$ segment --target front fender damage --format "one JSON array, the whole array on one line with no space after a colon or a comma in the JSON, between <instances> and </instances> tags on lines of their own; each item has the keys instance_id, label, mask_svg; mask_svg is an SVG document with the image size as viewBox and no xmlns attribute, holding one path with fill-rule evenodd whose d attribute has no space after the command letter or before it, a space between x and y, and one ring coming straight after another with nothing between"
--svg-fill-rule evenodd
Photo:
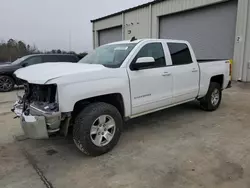
<instances>
[{"instance_id":1,"label":"front fender damage","mask_svg":"<svg viewBox=\"0 0 250 188\"><path fill-rule=\"evenodd\" d=\"M13 106L12 110L16 115L16 117L20 118L20 123L23 130L25 134L28 138L35 139L48 139L50 134L52 134L60 131L60 127L62 119L61 114L58 110L58 112L46 112L41 110L32 104L30 104L24 111L24 105L21 99L20 101L15 102Z\"/></svg>"}]
</instances>

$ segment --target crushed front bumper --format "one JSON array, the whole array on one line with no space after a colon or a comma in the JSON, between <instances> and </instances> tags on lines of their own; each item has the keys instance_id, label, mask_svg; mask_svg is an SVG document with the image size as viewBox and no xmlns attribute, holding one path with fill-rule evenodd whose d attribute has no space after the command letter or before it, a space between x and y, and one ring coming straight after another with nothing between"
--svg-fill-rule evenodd
<instances>
[{"instance_id":1,"label":"crushed front bumper","mask_svg":"<svg viewBox=\"0 0 250 188\"><path fill-rule=\"evenodd\" d=\"M20 118L20 120L21 126L25 134L28 138L35 139L48 139L50 134L57 132L60 130L61 118L61 113L59 112L48 113L31 106L29 108L29 113L27 114L23 112L23 106L20 102L16 102L13 107L12 111L16 114L16 116Z\"/></svg>"},{"instance_id":2,"label":"crushed front bumper","mask_svg":"<svg viewBox=\"0 0 250 188\"><path fill-rule=\"evenodd\" d=\"M25 134L28 138L35 139L45 139L49 138L49 137L47 129L46 120L45 122L45 117L41 116L30 116L32 115L27 116L23 114L22 114L20 118L21 124L21 126Z\"/></svg>"}]
</instances>

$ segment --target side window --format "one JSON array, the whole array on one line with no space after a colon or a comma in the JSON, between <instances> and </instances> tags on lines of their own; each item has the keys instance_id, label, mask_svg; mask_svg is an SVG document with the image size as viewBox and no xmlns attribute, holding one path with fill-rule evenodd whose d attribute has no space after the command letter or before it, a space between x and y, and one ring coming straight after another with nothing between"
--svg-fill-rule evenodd
<instances>
[{"instance_id":1,"label":"side window","mask_svg":"<svg viewBox=\"0 0 250 188\"><path fill-rule=\"evenodd\" d=\"M23 64L25 64L25 66L28 66L36 64L42 63L42 59L41 56L33 56L35 57L31 57L24 61Z\"/></svg>"},{"instance_id":2,"label":"side window","mask_svg":"<svg viewBox=\"0 0 250 188\"><path fill-rule=\"evenodd\" d=\"M168 43L169 50L171 55L173 65L183 65L192 63L192 58L189 49L187 45L183 43Z\"/></svg>"},{"instance_id":3,"label":"side window","mask_svg":"<svg viewBox=\"0 0 250 188\"><path fill-rule=\"evenodd\" d=\"M161 43L149 43L142 47L138 54L137 55L134 61L135 62L138 58L145 57L152 57L155 59L155 63L151 65L153 66L148 67L148 68L152 68L165 67L166 65L165 56L162 45Z\"/></svg>"},{"instance_id":4,"label":"side window","mask_svg":"<svg viewBox=\"0 0 250 188\"><path fill-rule=\"evenodd\" d=\"M58 57L61 62L77 62L78 60L75 56L71 55L59 55Z\"/></svg>"},{"instance_id":5,"label":"side window","mask_svg":"<svg viewBox=\"0 0 250 188\"><path fill-rule=\"evenodd\" d=\"M54 55L44 55L43 58L43 62L57 62L60 60Z\"/></svg>"}]
</instances>

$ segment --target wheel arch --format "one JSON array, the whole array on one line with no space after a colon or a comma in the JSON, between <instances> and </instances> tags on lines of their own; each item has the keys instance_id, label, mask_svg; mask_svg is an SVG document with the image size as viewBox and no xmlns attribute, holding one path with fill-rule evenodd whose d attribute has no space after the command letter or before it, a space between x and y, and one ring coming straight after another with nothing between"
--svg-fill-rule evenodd
<instances>
[{"instance_id":1,"label":"wheel arch","mask_svg":"<svg viewBox=\"0 0 250 188\"><path fill-rule=\"evenodd\" d=\"M75 103L72 114L72 119L74 119L79 112L89 104L91 103L98 102L104 102L112 105L116 107L120 113L123 118L125 117L125 108L124 101L123 97L121 93L110 93L112 94L108 94L96 96L93 97L80 100Z\"/></svg>"},{"instance_id":2,"label":"wheel arch","mask_svg":"<svg viewBox=\"0 0 250 188\"><path fill-rule=\"evenodd\" d=\"M222 74L218 75L216 75L212 77L211 76L210 83L211 84L213 82L220 84L222 90L224 82L224 75Z\"/></svg>"}]
</instances>

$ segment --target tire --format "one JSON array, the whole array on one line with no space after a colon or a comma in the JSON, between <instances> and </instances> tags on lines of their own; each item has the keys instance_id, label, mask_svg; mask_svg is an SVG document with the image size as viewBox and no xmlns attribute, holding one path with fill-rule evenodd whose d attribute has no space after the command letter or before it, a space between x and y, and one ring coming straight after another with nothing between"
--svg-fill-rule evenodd
<instances>
[{"instance_id":1,"label":"tire","mask_svg":"<svg viewBox=\"0 0 250 188\"><path fill-rule=\"evenodd\" d=\"M207 93L205 97L200 100L200 105L203 110L208 111L215 111L220 105L222 97L222 92L220 84L213 82L211 82ZM218 100L214 101L216 102L212 102L213 100L211 99L214 99L213 94L216 93L217 90L219 92L215 95L218 96Z\"/></svg>"},{"instance_id":2,"label":"tire","mask_svg":"<svg viewBox=\"0 0 250 188\"><path fill-rule=\"evenodd\" d=\"M0 76L0 92L7 92L13 90L15 84L14 80L9 76L4 75Z\"/></svg>"},{"instance_id":3,"label":"tire","mask_svg":"<svg viewBox=\"0 0 250 188\"><path fill-rule=\"evenodd\" d=\"M73 128L73 139L75 144L80 151L87 155L92 156L98 156L106 153L113 149L117 144L119 140L121 134L123 122L121 115L117 109L113 106L109 104L101 102L98 102L87 105L77 116ZM109 122L111 118L115 124L115 128L114 130L112 139L104 145L105 144L99 145L94 143L97 139L97 134L91 135L93 127L94 133L97 127L97 131L100 123L100 117L104 117L105 121ZM103 134L101 141L104 140L103 143L106 140ZM105 130L103 127L103 131ZM100 134L98 138L102 136L100 136ZM105 127L105 125L102 126Z\"/></svg>"}]
</instances>

